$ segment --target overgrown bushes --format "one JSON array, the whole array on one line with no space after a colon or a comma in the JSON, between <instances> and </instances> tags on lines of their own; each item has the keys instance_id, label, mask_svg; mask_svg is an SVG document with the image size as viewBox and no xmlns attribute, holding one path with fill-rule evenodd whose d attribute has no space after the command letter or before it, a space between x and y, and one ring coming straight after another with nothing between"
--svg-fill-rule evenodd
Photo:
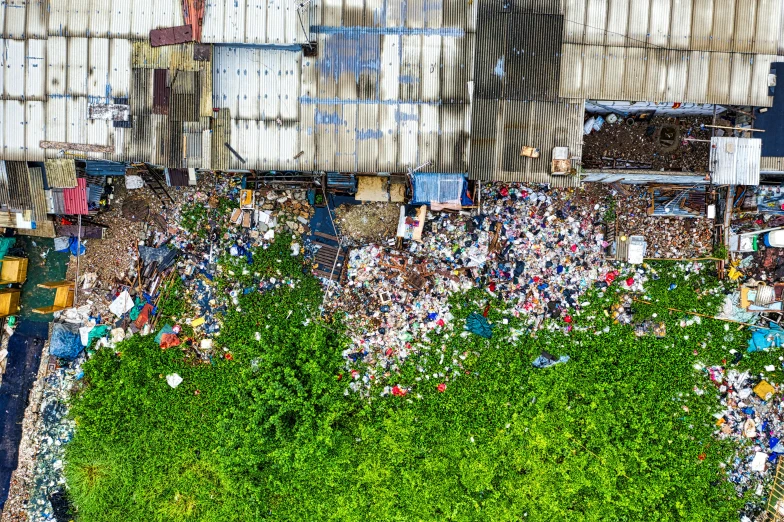
<instances>
[{"instance_id":1,"label":"overgrown bushes","mask_svg":"<svg viewBox=\"0 0 784 522\"><path fill-rule=\"evenodd\" d=\"M574 318L574 330L566 334L565 325L509 343L508 330L520 325L502 312L503 303L493 303L489 318L497 324L493 339L430 336L448 352L479 353L463 360L465 372L438 391L440 379L426 378L435 364L412 356L404 367L400 382L414 387L410 395L366 401L349 392L340 353L346 343L337 325L325 324L317 318L321 296L317 281L301 275L297 262L277 260L285 245L256 255L253 270L281 270L298 282L262 294L255 292L241 297L240 310L228 313L219 343L232 355L204 366L178 348L161 351L150 337L136 337L122 345L119 356L105 349L85 364L87 387L75 400L72 411L78 422L75 439L68 446L66 473L80 521L253 521L534 520L551 521L676 520L723 521L733 519L741 503L718 465L732 456L733 449L711 437L718 401L709 381L693 368L694 362L719 363L730 347L743 345L745 333L733 330L729 341L723 324L709 319L681 328L682 314L666 312L666 305L711 313L722 298L708 277L662 265L659 280L649 282L647 295L656 304L635 306L638 319L656 315L668 325L666 338L636 337L632 326L613 325L606 313L617 294L589 295L590 307ZM459 320L486 303L487 294L477 291L456 299L453 312ZM570 362L540 371L530 365L541 350L572 356ZM166 385L165 374L178 372L185 380L176 390Z\"/></svg>"}]
</instances>

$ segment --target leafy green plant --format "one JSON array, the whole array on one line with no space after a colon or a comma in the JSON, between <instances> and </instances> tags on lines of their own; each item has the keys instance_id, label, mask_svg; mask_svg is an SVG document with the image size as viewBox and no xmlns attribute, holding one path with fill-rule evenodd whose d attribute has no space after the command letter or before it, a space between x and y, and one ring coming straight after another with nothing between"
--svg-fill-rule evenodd
<instances>
[{"instance_id":1,"label":"leafy green plant","mask_svg":"<svg viewBox=\"0 0 784 522\"><path fill-rule=\"evenodd\" d=\"M320 286L287 251L290 238L280 238L269 249L255 252L251 266L244 258L224 259L223 285L251 285L259 277L290 281L264 293L254 292L240 296L239 309L228 312L218 341L218 355L210 364L188 364L179 348L162 351L150 337L131 337L114 352L102 349L84 365L87 385L71 404L78 428L67 450L66 474L80 522L111 520L136 521L452 520L721 521L733 519L744 501L722 477L721 463L732 461L733 447L713 437L714 414L721 409L709 381L693 364L720 364L730 348L744 345L749 334L718 321L667 310L671 307L711 315L722 301L725 290L705 268L665 263L650 266L646 293L633 306L636 320L655 318L666 323L666 338L636 337L633 326L615 325L608 311L622 293L621 280L605 291L593 290L580 300L592 303L573 315L572 331L562 322L533 334L522 319L509 314L504 303L477 289L451 299L456 322L490 303L489 320L497 326L491 340L432 332L429 349L413 353L394 378L414 391L405 397L362 399L347 389L351 379L340 353L349 345L338 320L328 324L319 320ZM442 376L432 353L464 357L459 375ZM539 371L530 364L541 351L572 356L570 362ZM175 282L161 308L167 313L177 313ZM163 378L175 371L185 380L172 390ZM758 359L746 357L739 368L758 366ZM515 341L508 341L513 329L527 332Z\"/></svg>"}]
</instances>

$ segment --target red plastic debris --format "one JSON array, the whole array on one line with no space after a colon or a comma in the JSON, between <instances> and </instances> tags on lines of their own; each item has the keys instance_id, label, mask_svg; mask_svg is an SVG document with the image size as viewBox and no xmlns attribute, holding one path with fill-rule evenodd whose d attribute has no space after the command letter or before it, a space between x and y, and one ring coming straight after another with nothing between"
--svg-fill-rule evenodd
<instances>
[{"instance_id":1,"label":"red plastic debris","mask_svg":"<svg viewBox=\"0 0 784 522\"><path fill-rule=\"evenodd\" d=\"M634 278L632 277L628 277L626 281L627 286L632 286L634 283Z\"/></svg>"},{"instance_id":2,"label":"red plastic debris","mask_svg":"<svg viewBox=\"0 0 784 522\"><path fill-rule=\"evenodd\" d=\"M439 383L437 386L437 390L442 393L446 390L446 384L444 383Z\"/></svg>"},{"instance_id":3,"label":"red plastic debris","mask_svg":"<svg viewBox=\"0 0 784 522\"><path fill-rule=\"evenodd\" d=\"M574 243L570 248L570 249L573 253L576 252L577 248L578 248L576 244L575 246Z\"/></svg>"},{"instance_id":4,"label":"red plastic debris","mask_svg":"<svg viewBox=\"0 0 784 522\"><path fill-rule=\"evenodd\" d=\"M564 317L564 321L567 323L572 323L572 317L568 315Z\"/></svg>"},{"instance_id":5,"label":"red plastic debris","mask_svg":"<svg viewBox=\"0 0 784 522\"><path fill-rule=\"evenodd\" d=\"M394 385L392 389L392 394L396 396L404 396L408 393L406 389L401 389L398 385Z\"/></svg>"},{"instance_id":6,"label":"red plastic debris","mask_svg":"<svg viewBox=\"0 0 784 522\"><path fill-rule=\"evenodd\" d=\"M499 191L499 194L500 192L501 196L506 197L509 195L509 191L507 187L505 186L503 186Z\"/></svg>"}]
</instances>

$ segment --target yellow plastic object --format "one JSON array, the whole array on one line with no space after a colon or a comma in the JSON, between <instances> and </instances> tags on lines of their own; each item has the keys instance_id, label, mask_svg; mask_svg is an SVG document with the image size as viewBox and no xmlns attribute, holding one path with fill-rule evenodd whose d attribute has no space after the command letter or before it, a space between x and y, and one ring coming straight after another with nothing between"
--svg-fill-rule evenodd
<instances>
[{"instance_id":1,"label":"yellow plastic object","mask_svg":"<svg viewBox=\"0 0 784 522\"><path fill-rule=\"evenodd\" d=\"M19 257L7 256L0 260L0 285L16 283L22 283L26 280L28 264L28 259Z\"/></svg>"},{"instance_id":2,"label":"yellow plastic object","mask_svg":"<svg viewBox=\"0 0 784 522\"><path fill-rule=\"evenodd\" d=\"M35 313L42 314L46 314L64 310L73 306L74 296L74 290L75 286L74 282L68 281L59 281L40 284L37 287L56 290L54 301L52 306L37 308L31 310Z\"/></svg>"},{"instance_id":3,"label":"yellow plastic object","mask_svg":"<svg viewBox=\"0 0 784 522\"><path fill-rule=\"evenodd\" d=\"M19 310L20 289L0 289L0 318L16 315Z\"/></svg>"},{"instance_id":4,"label":"yellow plastic object","mask_svg":"<svg viewBox=\"0 0 784 522\"><path fill-rule=\"evenodd\" d=\"M190 326L191 324L191 327L195 328L203 324L204 324L205 320L203 317L199 317L199 318L192 320Z\"/></svg>"},{"instance_id":5,"label":"yellow plastic object","mask_svg":"<svg viewBox=\"0 0 784 522\"><path fill-rule=\"evenodd\" d=\"M775 392L775 388L766 381L762 380L758 385L753 388L754 393L756 393L762 400L766 400L770 399Z\"/></svg>"},{"instance_id":6,"label":"yellow plastic object","mask_svg":"<svg viewBox=\"0 0 784 522\"><path fill-rule=\"evenodd\" d=\"M739 261L735 261L730 264L730 268L728 274L729 279L733 281L737 281L741 277L743 277L743 273L740 272L737 268L739 264Z\"/></svg>"}]
</instances>

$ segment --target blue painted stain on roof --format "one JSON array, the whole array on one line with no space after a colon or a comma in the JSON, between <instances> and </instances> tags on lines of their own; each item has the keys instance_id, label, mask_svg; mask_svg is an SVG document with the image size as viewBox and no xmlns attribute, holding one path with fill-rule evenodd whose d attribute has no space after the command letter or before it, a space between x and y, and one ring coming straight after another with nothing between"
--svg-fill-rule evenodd
<instances>
[{"instance_id":1,"label":"blue painted stain on roof","mask_svg":"<svg viewBox=\"0 0 784 522\"><path fill-rule=\"evenodd\" d=\"M380 39L377 35L369 34L346 34L338 33L327 37L324 52L324 57L320 62L320 70L322 75L327 76L331 75L336 83L343 74L349 73L354 75L355 81L359 82L361 74L368 73L377 75L380 70L381 50Z\"/></svg>"},{"instance_id":2,"label":"blue painted stain on roof","mask_svg":"<svg viewBox=\"0 0 784 522\"><path fill-rule=\"evenodd\" d=\"M400 110L395 110L395 118L396 122L418 121L418 114L412 113L407 113Z\"/></svg>"},{"instance_id":3,"label":"blue painted stain on roof","mask_svg":"<svg viewBox=\"0 0 784 522\"><path fill-rule=\"evenodd\" d=\"M383 131L375 129L357 129L356 132L356 139L362 141L373 139L378 139L383 137Z\"/></svg>"},{"instance_id":4,"label":"blue painted stain on roof","mask_svg":"<svg viewBox=\"0 0 784 522\"><path fill-rule=\"evenodd\" d=\"M342 27L334 26L312 26L310 31L319 34L368 35L388 35L411 36L421 35L426 36L438 36L459 38L465 36L465 31L461 28L454 27L434 28L413 28L396 26L394 27L377 27L355 26Z\"/></svg>"},{"instance_id":5,"label":"blue painted stain on roof","mask_svg":"<svg viewBox=\"0 0 784 522\"><path fill-rule=\"evenodd\" d=\"M411 101L367 99L324 98L305 96L299 98L300 103L311 105L388 105L403 106L432 105L437 106L442 105L441 100L417 100Z\"/></svg>"},{"instance_id":6,"label":"blue painted stain on roof","mask_svg":"<svg viewBox=\"0 0 784 522\"><path fill-rule=\"evenodd\" d=\"M323 112L316 110L315 117L315 122L318 126L318 124L329 125L327 124L336 125L342 125L344 124L343 120L340 115L336 112L331 113Z\"/></svg>"},{"instance_id":7,"label":"blue painted stain on roof","mask_svg":"<svg viewBox=\"0 0 784 522\"><path fill-rule=\"evenodd\" d=\"M496 65L494 69L494 74L499 77L503 78L505 74L504 65L505 57L501 56L498 60Z\"/></svg>"}]
</instances>

